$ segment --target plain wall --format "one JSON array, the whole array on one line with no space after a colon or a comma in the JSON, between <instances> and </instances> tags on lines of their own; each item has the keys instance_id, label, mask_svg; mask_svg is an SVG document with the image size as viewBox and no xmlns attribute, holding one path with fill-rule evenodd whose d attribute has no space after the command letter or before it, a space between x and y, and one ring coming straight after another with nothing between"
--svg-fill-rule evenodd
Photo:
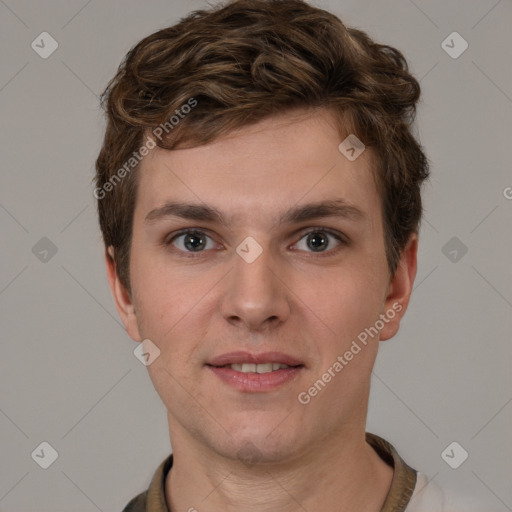
<instances>
[{"instance_id":1,"label":"plain wall","mask_svg":"<svg viewBox=\"0 0 512 512\"><path fill-rule=\"evenodd\" d=\"M7 0L0 3L1 75L0 81L1 149L0 221L2 237L0 300L2 328L0 368L0 512L121 510L133 496L146 488L155 469L170 450L165 410L152 386L145 367L132 355L136 344L127 335L117 315L106 278L92 182L104 124L97 98L129 48L149 33L173 23L191 10L208 5L203 1L37 1ZM425 216L420 235L419 269L410 307L397 337L382 344L372 383L368 429L390 441L408 463L460 498L461 511L498 512L512 510L512 441L511 315L512 311L512 183L511 162L512 118L512 5L510 1L368 1L315 1L316 5L335 11L347 24L362 28L378 41L402 49L424 90L416 128L431 162L432 178L424 190ZM440 454L455 440L470 454L458 469L450 468ZM44 471L30 455L45 440L59 453L56 461ZM30 45L45 30L58 42L58 50L43 60ZM441 44L455 30L470 44L464 54L452 59Z\"/></svg>"}]
</instances>

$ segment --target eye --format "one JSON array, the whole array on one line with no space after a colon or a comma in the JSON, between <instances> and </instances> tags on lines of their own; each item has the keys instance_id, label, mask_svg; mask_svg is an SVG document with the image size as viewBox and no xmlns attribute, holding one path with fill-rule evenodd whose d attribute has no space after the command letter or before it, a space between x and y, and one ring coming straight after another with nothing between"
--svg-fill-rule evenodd
<instances>
[{"instance_id":1,"label":"eye","mask_svg":"<svg viewBox=\"0 0 512 512\"><path fill-rule=\"evenodd\" d=\"M172 245L181 251L186 252L202 252L205 250L212 249L216 246L211 238L202 231L192 230L182 232L175 235L165 243L168 245Z\"/></svg>"},{"instance_id":2,"label":"eye","mask_svg":"<svg viewBox=\"0 0 512 512\"><path fill-rule=\"evenodd\" d=\"M339 235L323 229L316 228L304 234L295 247L300 250L304 250L310 252L322 253L328 250L332 251L341 245L346 243L344 239Z\"/></svg>"},{"instance_id":3,"label":"eye","mask_svg":"<svg viewBox=\"0 0 512 512\"><path fill-rule=\"evenodd\" d=\"M333 253L338 246L348 244L342 235L322 228L316 228L310 230L302 235L301 239L293 247L295 251L297 249L302 251L318 253ZM193 229L193 230L188 229L175 234L164 243L168 246L171 245L179 251L189 255L204 252L208 250L215 249L216 244L212 238L202 231Z\"/></svg>"}]
</instances>

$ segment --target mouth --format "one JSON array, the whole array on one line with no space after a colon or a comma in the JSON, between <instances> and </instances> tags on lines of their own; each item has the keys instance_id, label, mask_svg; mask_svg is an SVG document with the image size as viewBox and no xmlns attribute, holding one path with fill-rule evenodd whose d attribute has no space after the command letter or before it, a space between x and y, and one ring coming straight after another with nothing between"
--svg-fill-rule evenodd
<instances>
[{"instance_id":1,"label":"mouth","mask_svg":"<svg viewBox=\"0 0 512 512\"><path fill-rule=\"evenodd\" d=\"M250 363L236 363L228 365L221 366L221 368L230 368L233 370L243 373L254 373L263 374L268 373L282 369L290 368L290 366L281 363L273 362L269 362L267 363L262 363L258 364Z\"/></svg>"},{"instance_id":2,"label":"mouth","mask_svg":"<svg viewBox=\"0 0 512 512\"><path fill-rule=\"evenodd\" d=\"M305 368L305 364L293 357L282 353L272 352L257 354L245 352L233 352L216 357L209 361L205 366L225 383L239 391L246 392L261 392L273 390L295 379L301 371Z\"/></svg>"}]
</instances>

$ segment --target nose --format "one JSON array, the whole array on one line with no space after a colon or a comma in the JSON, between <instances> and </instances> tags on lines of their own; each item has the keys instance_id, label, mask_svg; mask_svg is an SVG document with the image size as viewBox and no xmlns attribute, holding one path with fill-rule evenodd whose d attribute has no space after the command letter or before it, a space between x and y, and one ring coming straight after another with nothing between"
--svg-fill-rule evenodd
<instances>
[{"instance_id":1,"label":"nose","mask_svg":"<svg viewBox=\"0 0 512 512\"><path fill-rule=\"evenodd\" d=\"M284 284L284 271L279 265L277 258L273 258L268 248L264 248L262 252L257 259L249 263L235 253L234 258L234 269L229 273L228 278L224 283L225 291L222 303L222 315L230 323L236 326L242 326L251 331L263 331L273 326L278 326L287 320L290 314L289 296L288 290Z\"/></svg>"}]
</instances>

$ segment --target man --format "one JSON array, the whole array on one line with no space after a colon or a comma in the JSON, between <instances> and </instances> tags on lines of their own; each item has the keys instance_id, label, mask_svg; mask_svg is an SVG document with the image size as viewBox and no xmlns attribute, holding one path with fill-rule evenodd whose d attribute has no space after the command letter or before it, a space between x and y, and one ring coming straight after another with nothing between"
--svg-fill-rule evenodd
<instances>
[{"instance_id":1,"label":"man","mask_svg":"<svg viewBox=\"0 0 512 512\"><path fill-rule=\"evenodd\" d=\"M417 236L421 212L420 184L428 177L427 159L410 131L420 90L400 51L374 43L364 32L345 27L336 16L299 0L240 0L187 16L174 26L148 36L130 51L103 95L108 121L103 148L98 158L95 195L105 244L108 276L117 308L129 335L139 343L154 386L166 406L173 453L159 466L147 491L132 499L125 512L321 511L412 512L443 510L441 500L432 484L405 463L390 444L365 430L371 374L380 341L394 337L408 304L416 272Z\"/></svg>"}]
</instances>

